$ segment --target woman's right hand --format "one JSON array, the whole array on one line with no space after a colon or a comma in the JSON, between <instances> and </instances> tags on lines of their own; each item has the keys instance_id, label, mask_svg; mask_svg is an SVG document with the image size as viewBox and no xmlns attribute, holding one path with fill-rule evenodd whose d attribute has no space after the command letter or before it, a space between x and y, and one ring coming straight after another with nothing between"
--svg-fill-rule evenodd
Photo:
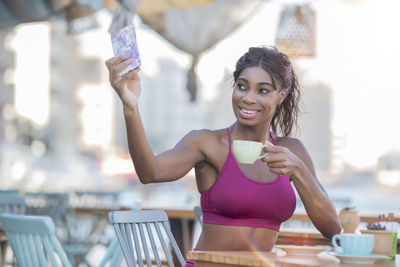
<instances>
[{"instance_id":1,"label":"woman's right hand","mask_svg":"<svg viewBox=\"0 0 400 267\"><path fill-rule=\"evenodd\" d=\"M138 75L139 67L121 76L120 77L120 72L128 66L132 62L132 58L129 57L129 55L122 55L124 56L114 57L106 61L105 63L109 71L109 79L112 86L120 98L123 104L125 110L133 109L137 107L140 94L141 90L140 85L140 80Z\"/></svg>"}]
</instances>

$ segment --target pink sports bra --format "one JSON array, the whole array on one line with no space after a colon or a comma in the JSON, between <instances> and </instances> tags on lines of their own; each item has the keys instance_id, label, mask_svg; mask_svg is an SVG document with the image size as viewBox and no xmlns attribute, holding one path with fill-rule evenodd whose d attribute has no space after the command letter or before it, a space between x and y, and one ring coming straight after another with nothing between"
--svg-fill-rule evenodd
<instances>
[{"instance_id":1,"label":"pink sports bra","mask_svg":"<svg viewBox=\"0 0 400 267\"><path fill-rule=\"evenodd\" d=\"M203 214L203 222L206 224L211 224L235 226L246 226L273 229L272 230L279 231L281 223L289 219L294 212L296 205L296 197L290 182L290 177L286 176L279 176L274 180L270 182L262 182L254 180L246 176L240 169L231 149L231 136L227 128L229 140L229 153L222 169L215 183L206 191L201 194L201 207ZM271 135L272 142L276 145L275 141Z\"/></svg>"}]
</instances>

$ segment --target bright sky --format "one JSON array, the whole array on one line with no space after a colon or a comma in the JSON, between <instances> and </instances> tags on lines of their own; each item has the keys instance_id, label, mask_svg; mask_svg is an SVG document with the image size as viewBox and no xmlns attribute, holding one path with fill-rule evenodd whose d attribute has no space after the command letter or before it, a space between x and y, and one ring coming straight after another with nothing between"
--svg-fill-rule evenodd
<instances>
[{"instance_id":1,"label":"bright sky","mask_svg":"<svg viewBox=\"0 0 400 267\"><path fill-rule=\"evenodd\" d=\"M345 139L344 145L335 153L342 156L343 160L357 167L362 168L373 166L380 155L392 149L400 150L400 127L395 115L400 114L400 106L397 102L400 97L398 67L400 56L400 41L396 25L400 25L398 10L400 10L400 1L394 0L363 0L343 1L339 0L325 1L317 0L312 2L317 13L317 42L318 54L316 60L299 61L302 67L309 70L310 76L314 81L323 81L333 89L333 118L332 125L333 135ZM215 88L224 78L224 69L232 71L236 61L250 46L273 45L282 1L269 1L244 24L226 39L202 56L198 66L198 73L202 86L202 100L207 101L215 97ZM161 57L173 58L181 67L188 67L189 58L157 35L143 27L136 27L139 48L143 63L142 72L150 76L157 73L157 59ZM110 22L109 12L103 11L98 14L103 28L77 35L82 45L80 54L90 57L101 57L104 61L113 55L107 28ZM107 71L103 68L103 82L98 87L98 93L107 100L111 95L107 80ZM93 88L90 84L85 86L77 97L82 97ZM21 83L35 79L23 79L18 71L15 76ZM113 107L103 102L104 115ZM39 114L46 114L37 118L39 122L46 118L48 113L43 110ZM22 41L14 43L14 47L23 51ZM24 104L17 104L17 109L24 113ZM32 40L40 40L41 38L24 37L32 44ZM110 133L103 132L104 139L110 139ZM46 66L36 68L47 72ZM45 80L49 78L41 72ZM31 72L33 68L29 69L24 74ZM42 29L42 34L49 34ZM138 20L134 24L138 26Z\"/></svg>"},{"instance_id":2,"label":"bright sky","mask_svg":"<svg viewBox=\"0 0 400 267\"><path fill-rule=\"evenodd\" d=\"M336 135L345 137L345 145L341 154L346 161L357 167L363 167L373 165L378 157L389 150L400 149L400 127L395 116L400 113L400 105L396 104L400 94L398 68L400 57L400 39L395 25L400 25L399 17L397 12L400 8L400 2L395 0L373 1L362 0L364 1L318 1L319 18L318 33L319 56L315 66L312 70L319 79L330 84L334 90L334 116L332 126Z\"/></svg>"},{"instance_id":3,"label":"bright sky","mask_svg":"<svg viewBox=\"0 0 400 267\"><path fill-rule=\"evenodd\" d=\"M400 2L395 0L376 1L372 0L360 0L358 1L314 1L313 5L317 13L317 60L299 61L300 65L306 69L313 80L327 83L333 90L333 118L332 125L333 135L345 140L344 143L335 154L341 156L344 161L356 167L363 168L374 166L378 157L386 152L395 149L400 151L400 125L394 115L400 114L400 106L397 102L400 97L400 77L397 73L400 59L400 39L396 25L400 25L400 20L397 13L400 8ZM269 3L237 31L221 43L207 55L203 57L199 67L199 75L208 82L214 79L222 70L220 62L226 63L225 67L232 70L236 60L249 46L264 44L274 44L275 31L281 6L276 0ZM209 80L210 73L214 74Z\"/></svg>"}]
</instances>

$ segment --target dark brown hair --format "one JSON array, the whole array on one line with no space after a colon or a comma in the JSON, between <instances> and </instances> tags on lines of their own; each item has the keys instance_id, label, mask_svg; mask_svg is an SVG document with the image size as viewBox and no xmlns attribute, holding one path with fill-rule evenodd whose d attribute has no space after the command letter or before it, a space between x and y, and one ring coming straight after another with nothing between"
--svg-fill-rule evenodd
<instances>
[{"instance_id":1,"label":"dark brown hair","mask_svg":"<svg viewBox=\"0 0 400 267\"><path fill-rule=\"evenodd\" d=\"M280 133L284 136L289 136L296 125L299 112L299 106L300 90L296 74L294 73L292 65L288 57L274 47L252 47L236 62L236 69L233 74L235 84L239 75L245 68L258 66L262 68L271 75L274 89L279 90L287 90L286 96L283 102L277 106L276 110L271 122L272 131L276 134Z\"/></svg>"}]
</instances>

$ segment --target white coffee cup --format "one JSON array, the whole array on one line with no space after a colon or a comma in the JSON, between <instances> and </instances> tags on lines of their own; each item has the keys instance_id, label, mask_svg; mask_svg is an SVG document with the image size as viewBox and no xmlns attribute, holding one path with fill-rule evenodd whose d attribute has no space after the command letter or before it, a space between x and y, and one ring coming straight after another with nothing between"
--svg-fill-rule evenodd
<instances>
[{"instance_id":1,"label":"white coffee cup","mask_svg":"<svg viewBox=\"0 0 400 267\"><path fill-rule=\"evenodd\" d=\"M252 164L258 159L265 157L268 154L266 153L260 156L262 149L267 146L260 142L251 141L243 140L233 140L233 153L238 163Z\"/></svg>"}]
</instances>

